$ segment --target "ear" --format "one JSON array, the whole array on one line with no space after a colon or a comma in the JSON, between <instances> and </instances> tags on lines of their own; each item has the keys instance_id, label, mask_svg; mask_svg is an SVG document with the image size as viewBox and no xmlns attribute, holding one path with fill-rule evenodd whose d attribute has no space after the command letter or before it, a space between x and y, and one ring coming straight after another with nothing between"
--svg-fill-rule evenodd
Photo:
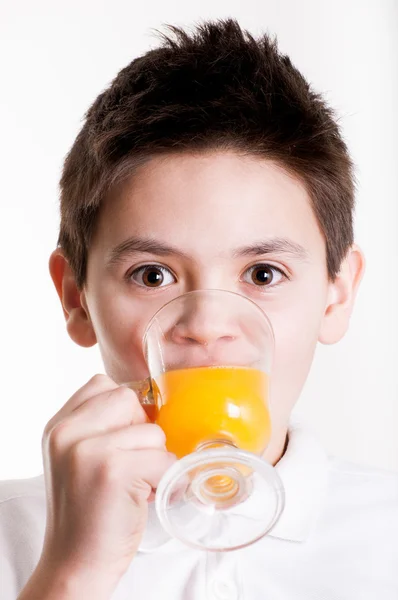
<instances>
[{"instance_id":1,"label":"ear","mask_svg":"<svg viewBox=\"0 0 398 600\"><path fill-rule=\"evenodd\" d=\"M77 286L74 276L68 262L60 249L56 249L50 256L49 264L49 268L52 279L61 302L67 326L67 330L69 335L74 342L83 347L90 347L96 344L97 341L88 310L84 290L80 291Z\"/></svg>"},{"instance_id":2,"label":"ear","mask_svg":"<svg viewBox=\"0 0 398 600\"><path fill-rule=\"evenodd\" d=\"M354 243L350 248L343 262L334 282L330 282L327 303L321 326L319 337L319 341L324 344L332 344L338 342L344 335L348 329L350 318L352 312L357 291L365 269L365 259L362 250Z\"/></svg>"}]
</instances>

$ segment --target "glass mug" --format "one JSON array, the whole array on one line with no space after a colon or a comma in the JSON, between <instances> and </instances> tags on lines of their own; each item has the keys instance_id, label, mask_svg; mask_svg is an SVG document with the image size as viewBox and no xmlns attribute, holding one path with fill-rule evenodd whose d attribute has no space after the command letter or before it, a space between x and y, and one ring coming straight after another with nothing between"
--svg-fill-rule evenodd
<instances>
[{"instance_id":1,"label":"glass mug","mask_svg":"<svg viewBox=\"0 0 398 600\"><path fill-rule=\"evenodd\" d=\"M273 330L267 317L259 306L240 294L222 290L197 290L182 295L165 304L150 320L143 337L143 349L149 373L148 379L124 384L136 392L151 421L158 424L165 432L167 450L175 454L179 460L165 473L156 491L156 509L161 525L169 535L192 547L213 551L226 551L245 547L266 535L276 523L284 507L284 489L276 470L261 457L268 445L271 435L271 416L269 400L269 381L274 345Z\"/></svg>"}]
</instances>

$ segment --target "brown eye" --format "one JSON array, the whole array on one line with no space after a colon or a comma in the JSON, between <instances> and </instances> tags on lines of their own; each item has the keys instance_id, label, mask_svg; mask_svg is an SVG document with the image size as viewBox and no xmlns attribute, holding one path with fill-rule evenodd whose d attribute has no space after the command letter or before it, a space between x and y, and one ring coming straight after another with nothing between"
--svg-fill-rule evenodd
<instances>
[{"instance_id":1,"label":"brown eye","mask_svg":"<svg viewBox=\"0 0 398 600\"><path fill-rule=\"evenodd\" d=\"M279 283L282 279L286 278L285 274L279 269L270 265L264 264L262 265L256 265L247 269L246 274L249 274L249 277L245 281L249 283L254 283L258 287L266 287L270 286L272 287Z\"/></svg>"},{"instance_id":2,"label":"brown eye","mask_svg":"<svg viewBox=\"0 0 398 600\"><path fill-rule=\"evenodd\" d=\"M163 287L174 281L174 278L171 274L169 270L163 267L154 265L148 265L137 269L131 273L130 277L134 282L143 287L152 288ZM170 275L172 280L170 282Z\"/></svg>"},{"instance_id":3,"label":"brown eye","mask_svg":"<svg viewBox=\"0 0 398 600\"><path fill-rule=\"evenodd\" d=\"M273 279L273 270L268 266L258 266L253 269L252 275L252 279L255 284L264 285L270 284Z\"/></svg>"},{"instance_id":4,"label":"brown eye","mask_svg":"<svg viewBox=\"0 0 398 600\"><path fill-rule=\"evenodd\" d=\"M163 273L159 270L154 268L149 268L144 271L142 278L144 285L151 287L156 287L162 284L164 279Z\"/></svg>"}]
</instances>

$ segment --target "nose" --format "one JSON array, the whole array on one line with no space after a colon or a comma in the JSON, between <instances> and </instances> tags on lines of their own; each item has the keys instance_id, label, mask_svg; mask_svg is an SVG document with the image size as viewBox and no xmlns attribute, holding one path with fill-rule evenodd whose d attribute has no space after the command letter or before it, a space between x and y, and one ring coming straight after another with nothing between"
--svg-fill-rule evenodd
<instances>
[{"instance_id":1,"label":"nose","mask_svg":"<svg viewBox=\"0 0 398 600\"><path fill-rule=\"evenodd\" d=\"M179 319L175 323L170 334L170 339L176 344L190 346L196 345L209 347L209 349L216 344L235 340L239 335L239 327L237 321L222 304L211 298L203 299L196 298L191 300L190 304L184 307Z\"/></svg>"}]
</instances>

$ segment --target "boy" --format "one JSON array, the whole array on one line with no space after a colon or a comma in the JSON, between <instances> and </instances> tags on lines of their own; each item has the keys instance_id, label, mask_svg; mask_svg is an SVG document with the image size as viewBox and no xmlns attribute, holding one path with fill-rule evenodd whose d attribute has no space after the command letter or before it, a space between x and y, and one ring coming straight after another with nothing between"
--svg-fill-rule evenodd
<instances>
[{"instance_id":1,"label":"boy","mask_svg":"<svg viewBox=\"0 0 398 600\"><path fill-rule=\"evenodd\" d=\"M70 338L81 346L99 345L107 375L97 375L75 393L46 426L43 437L44 478L2 484L1 499L2 600L59 599L241 599L395 599L398 594L398 579L393 569L397 558L398 488L396 475L357 467L327 457L317 442L305 431L290 424L290 414L306 380L317 342L333 344L345 334L364 267L364 257L353 239L352 217L354 201L352 164L330 109L266 35L256 41L232 20L204 24L191 35L173 27L174 37L164 37L162 46L133 61L95 101L66 160L61 181L61 224L58 247L50 258L51 275L61 301ZM270 534L249 548L219 555L194 550L166 537L157 524L152 502L159 479L176 458L167 452L163 431L148 420L134 392L119 384L147 376L141 341L148 319L169 300L191 290L219 288L244 294L264 309L274 327L276 348L272 376L273 434L264 458L276 466L286 491L286 509ZM188 331L189 340L199 342L200 331Z\"/></svg>"}]
</instances>

